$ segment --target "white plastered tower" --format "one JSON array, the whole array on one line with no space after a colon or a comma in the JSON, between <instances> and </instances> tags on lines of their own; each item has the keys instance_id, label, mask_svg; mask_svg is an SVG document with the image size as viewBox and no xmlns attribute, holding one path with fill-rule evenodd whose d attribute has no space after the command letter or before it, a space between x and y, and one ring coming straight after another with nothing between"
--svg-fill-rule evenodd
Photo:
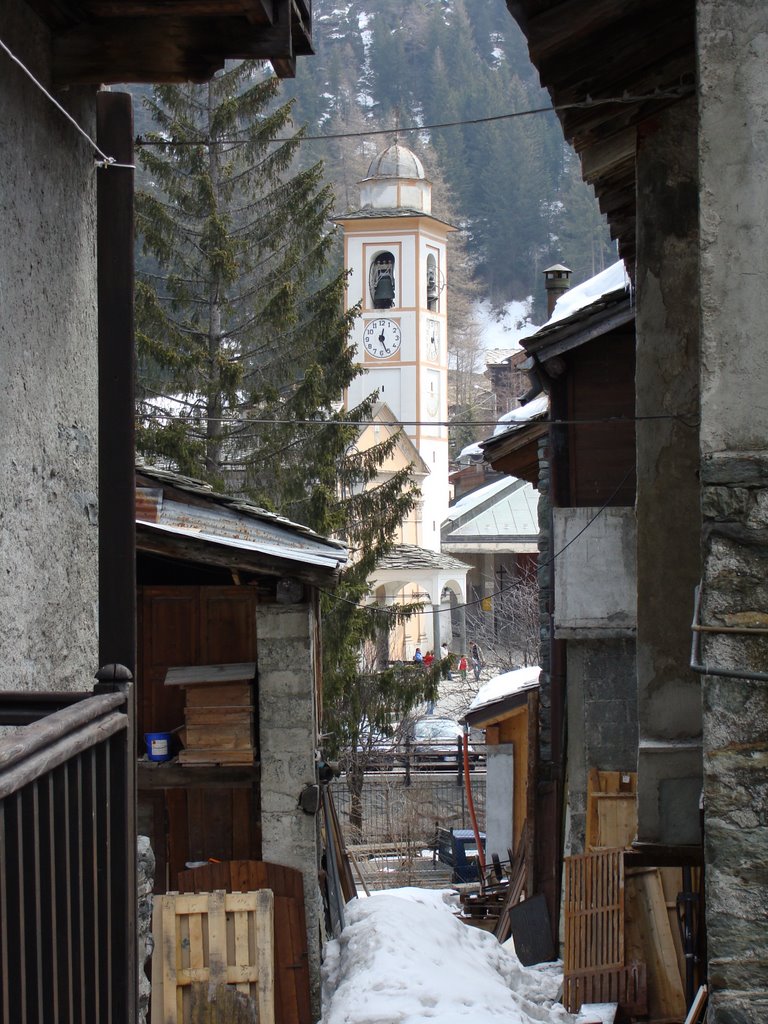
<instances>
[{"instance_id":1,"label":"white plastered tower","mask_svg":"<svg viewBox=\"0 0 768 1024\"><path fill-rule=\"evenodd\" d=\"M405 430L430 472L423 481L417 545L431 551L440 551L440 526L446 515L449 501L449 452L447 422L447 377L446 238L452 227L431 215L431 187L420 160L407 148L395 142L376 157L360 185L361 208L336 219L344 231L344 264L349 273L348 306L360 303L362 311L351 340L356 347L356 359L368 372L354 380L345 397L347 406L351 409L375 390Z\"/></svg>"}]
</instances>

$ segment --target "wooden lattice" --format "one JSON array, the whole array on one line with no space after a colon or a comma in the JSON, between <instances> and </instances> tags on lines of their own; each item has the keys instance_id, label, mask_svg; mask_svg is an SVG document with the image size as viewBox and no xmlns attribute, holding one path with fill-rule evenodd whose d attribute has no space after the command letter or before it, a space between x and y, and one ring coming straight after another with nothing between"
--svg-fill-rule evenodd
<instances>
[{"instance_id":1,"label":"wooden lattice","mask_svg":"<svg viewBox=\"0 0 768 1024\"><path fill-rule=\"evenodd\" d=\"M565 858L565 894L564 915L565 931L564 954L564 1002L569 1011L577 1012L583 1001L593 1001L593 996L618 1001L619 990L627 987L624 959L624 861L622 849Z\"/></svg>"}]
</instances>

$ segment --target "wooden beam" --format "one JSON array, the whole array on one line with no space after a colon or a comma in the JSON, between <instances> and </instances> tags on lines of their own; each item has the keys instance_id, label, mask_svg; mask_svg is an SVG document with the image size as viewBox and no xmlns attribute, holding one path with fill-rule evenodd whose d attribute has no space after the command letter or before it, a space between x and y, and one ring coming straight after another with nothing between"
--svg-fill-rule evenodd
<instances>
[{"instance_id":1,"label":"wooden beam","mask_svg":"<svg viewBox=\"0 0 768 1024\"><path fill-rule=\"evenodd\" d=\"M56 85L143 82L205 81L224 65L225 59L261 59L275 62L287 68L295 57L289 6L285 4L278 9L279 17L273 25L253 26L245 17L213 18L187 18L176 16L164 16L152 18L110 18L92 23L82 23L56 35L53 44L53 76Z\"/></svg>"},{"instance_id":2,"label":"wooden beam","mask_svg":"<svg viewBox=\"0 0 768 1024\"><path fill-rule=\"evenodd\" d=\"M189 764L183 765L176 762L159 762L137 761L137 787L140 792L166 789L207 788L251 788L259 781L259 762L247 765L223 765L219 766L207 764L193 765Z\"/></svg>"},{"instance_id":3,"label":"wooden beam","mask_svg":"<svg viewBox=\"0 0 768 1024\"><path fill-rule=\"evenodd\" d=\"M590 183L610 172L614 172L618 166L630 163L634 169L637 140L637 132L635 128L631 127L620 133L590 146L581 152L582 173L584 180Z\"/></svg>"},{"instance_id":4,"label":"wooden beam","mask_svg":"<svg viewBox=\"0 0 768 1024\"><path fill-rule=\"evenodd\" d=\"M97 173L97 236L99 504L99 665L123 664L135 679L136 661L135 457L134 350L134 221L133 217L134 169L132 98L128 93L100 92L97 96L97 138L100 149L123 166L100 168Z\"/></svg>"},{"instance_id":5,"label":"wooden beam","mask_svg":"<svg viewBox=\"0 0 768 1024\"><path fill-rule=\"evenodd\" d=\"M527 21L525 31L534 61L550 52L564 45L571 45L575 39L591 35L640 10L644 10L651 16L650 9L654 5L647 0L591 0L587 3L582 0L565 0L535 15Z\"/></svg>"}]
</instances>

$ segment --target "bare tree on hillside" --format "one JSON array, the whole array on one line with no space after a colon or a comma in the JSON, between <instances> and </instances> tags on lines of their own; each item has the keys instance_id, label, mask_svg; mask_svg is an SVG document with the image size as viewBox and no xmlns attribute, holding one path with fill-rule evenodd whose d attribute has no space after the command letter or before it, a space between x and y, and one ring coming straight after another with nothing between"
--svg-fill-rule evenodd
<instances>
[{"instance_id":1,"label":"bare tree on hillside","mask_svg":"<svg viewBox=\"0 0 768 1024\"><path fill-rule=\"evenodd\" d=\"M530 571L508 583L498 585L491 601L492 611L476 610L468 624L469 634L478 644L482 651L485 664L495 672L502 673L518 668L537 664L539 659L540 613L538 587L535 572Z\"/></svg>"}]
</instances>

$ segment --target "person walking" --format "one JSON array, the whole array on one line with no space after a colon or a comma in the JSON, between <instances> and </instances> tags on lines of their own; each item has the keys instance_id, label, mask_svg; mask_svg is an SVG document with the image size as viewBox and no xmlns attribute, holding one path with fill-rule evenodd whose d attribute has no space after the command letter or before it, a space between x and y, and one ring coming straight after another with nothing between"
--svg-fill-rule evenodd
<instances>
[{"instance_id":1,"label":"person walking","mask_svg":"<svg viewBox=\"0 0 768 1024\"><path fill-rule=\"evenodd\" d=\"M482 653L477 643L473 642L470 649L470 658L474 675L475 681L479 681L482 667L484 663L483 660Z\"/></svg>"},{"instance_id":2,"label":"person walking","mask_svg":"<svg viewBox=\"0 0 768 1024\"><path fill-rule=\"evenodd\" d=\"M458 668L462 683L466 683L467 679L468 663L466 656L462 654L459 660Z\"/></svg>"},{"instance_id":3,"label":"person walking","mask_svg":"<svg viewBox=\"0 0 768 1024\"><path fill-rule=\"evenodd\" d=\"M450 654L447 642L444 641L441 645L441 660L449 659L443 670L443 678L451 681L453 677L451 671Z\"/></svg>"},{"instance_id":4,"label":"person walking","mask_svg":"<svg viewBox=\"0 0 768 1024\"><path fill-rule=\"evenodd\" d=\"M423 664L424 660L422 653L419 647L417 647L414 654L413 659L414 663Z\"/></svg>"}]
</instances>

